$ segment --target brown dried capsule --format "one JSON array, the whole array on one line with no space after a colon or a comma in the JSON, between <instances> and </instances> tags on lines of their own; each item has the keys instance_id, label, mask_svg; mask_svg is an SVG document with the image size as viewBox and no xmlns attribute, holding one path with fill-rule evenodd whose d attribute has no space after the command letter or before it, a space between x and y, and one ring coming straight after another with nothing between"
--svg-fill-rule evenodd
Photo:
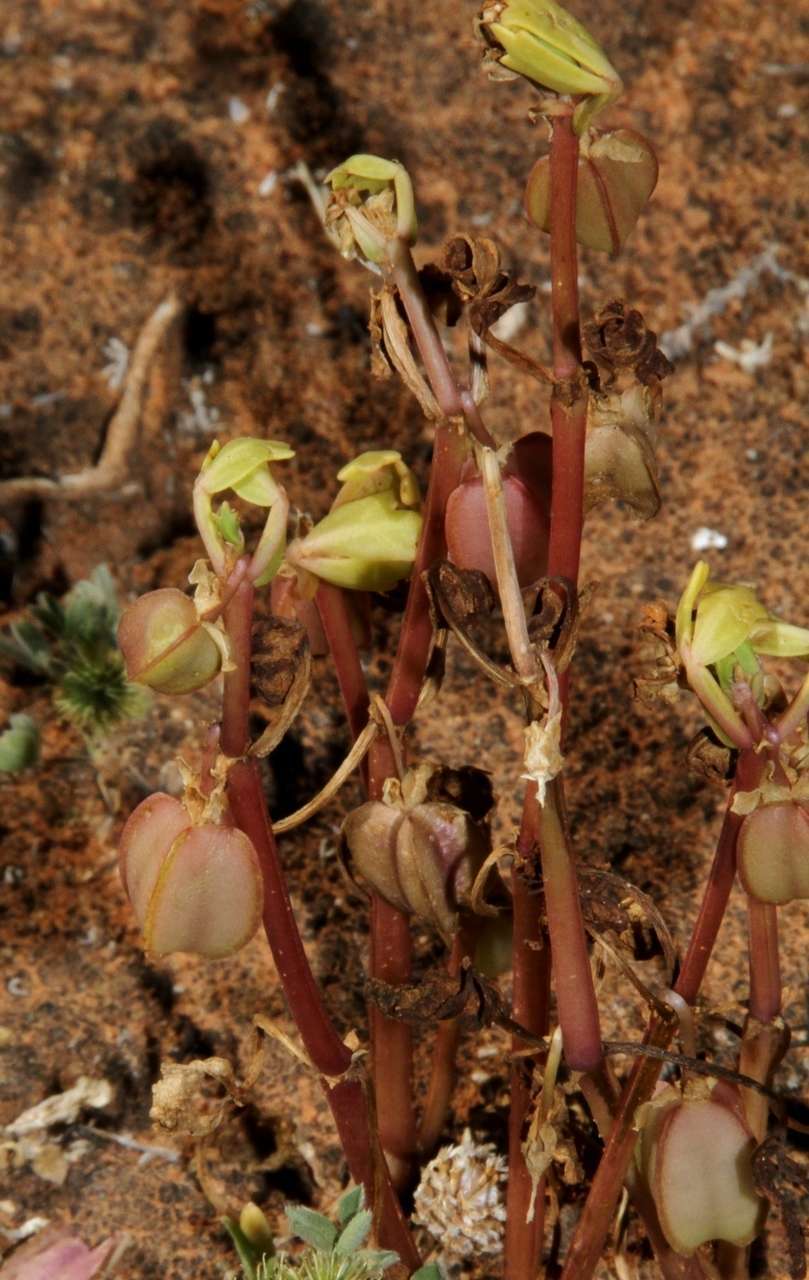
<instances>
[{"instance_id":1,"label":"brown dried capsule","mask_svg":"<svg viewBox=\"0 0 809 1280\"><path fill-rule=\"evenodd\" d=\"M430 783L439 771L425 765L408 772L401 784L394 780L387 782L384 801L369 801L349 815L342 829L356 867L379 895L403 912L415 914L449 939L456 933L458 910L490 848L486 827L465 810L447 800L430 798ZM485 787L489 782L481 773Z\"/></svg>"}]
</instances>

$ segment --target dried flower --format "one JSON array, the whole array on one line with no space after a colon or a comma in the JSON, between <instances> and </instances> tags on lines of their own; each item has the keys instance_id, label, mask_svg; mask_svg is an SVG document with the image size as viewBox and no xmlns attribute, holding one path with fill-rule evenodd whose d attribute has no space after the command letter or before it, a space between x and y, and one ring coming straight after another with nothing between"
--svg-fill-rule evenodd
<instances>
[{"instance_id":1,"label":"dried flower","mask_svg":"<svg viewBox=\"0 0 809 1280\"><path fill-rule=\"evenodd\" d=\"M325 227L344 257L361 257L375 266L385 262L391 242L399 238L410 244L415 241L417 230L413 186L407 170L398 162L367 154L356 154L332 170L326 180L332 189L325 217Z\"/></svg>"},{"instance_id":2,"label":"dried flower","mask_svg":"<svg viewBox=\"0 0 809 1280\"><path fill-rule=\"evenodd\" d=\"M413 913L436 928L448 940L456 931L458 910L488 852L488 831L474 815L448 798L455 792L447 780L455 776L452 771L420 766L409 771L401 783L391 778L386 784L383 801L369 801L349 815L342 829L356 867L381 897L404 912ZM464 774L475 776L486 812L491 802L491 789L485 774L469 769Z\"/></svg>"},{"instance_id":3,"label":"dried flower","mask_svg":"<svg viewBox=\"0 0 809 1280\"><path fill-rule=\"evenodd\" d=\"M414 1198L414 1221L428 1229L447 1254L463 1257L475 1253L494 1254L500 1252L506 1212L503 1194L507 1171L506 1160L497 1153L493 1143L475 1143L468 1128L459 1143L442 1148L424 1170Z\"/></svg>"}]
</instances>

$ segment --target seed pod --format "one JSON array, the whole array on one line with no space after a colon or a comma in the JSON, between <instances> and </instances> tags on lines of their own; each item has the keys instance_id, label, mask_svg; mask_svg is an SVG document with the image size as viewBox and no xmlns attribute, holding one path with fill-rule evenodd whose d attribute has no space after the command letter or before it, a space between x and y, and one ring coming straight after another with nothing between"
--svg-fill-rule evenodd
<instances>
[{"instance_id":1,"label":"seed pod","mask_svg":"<svg viewBox=\"0 0 809 1280\"><path fill-rule=\"evenodd\" d=\"M389 783L384 801L369 801L349 815L342 829L355 865L374 890L390 904L429 923L449 940L457 930L457 912L488 852L489 842L486 827L465 810L447 800L429 798L429 784L439 771L423 766L410 771L401 785Z\"/></svg>"},{"instance_id":2,"label":"seed pod","mask_svg":"<svg viewBox=\"0 0 809 1280\"><path fill-rule=\"evenodd\" d=\"M629 129L602 130L592 129L582 137L578 166L576 208L576 239L584 246L614 255L618 254L651 196L657 183L658 163L653 147L641 134ZM525 205L527 216L540 229L547 232L550 226L550 162L546 155L534 164L526 184Z\"/></svg>"},{"instance_id":3,"label":"seed pod","mask_svg":"<svg viewBox=\"0 0 809 1280\"><path fill-rule=\"evenodd\" d=\"M194 823L181 801L160 792L145 799L134 811L123 828L119 848L119 865L124 886L143 934L146 951L158 956L181 950L215 958L233 954L251 939L261 919L263 896L262 876L255 848L239 829L214 822Z\"/></svg>"},{"instance_id":4,"label":"seed pod","mask_svg":"<svg viewBox=\"0 0 809 1280\"><path fill-rule=\"evenodd\" d=\"M142 596L124 611L118 629L118 642L126 663L128 678L163 693L178 694L190 692L204 687L220 671L223 653L211 633L211 629L200 621L193 600L176 588L163 588Z\"/></svg>"},{"instance_id":5,"label":"seed pod","mask_svg":"<svg viewBox=\"0 0 809 1280\"><path fill-rule=\"evenodd\" d=\"M761 902L778 905L798 899L809 899L809 812L800 804L788 801L758 807L744 819L739 833L737 855L739 878L746 892Z\"/></svg>"},{"instance_id":6,"label":"seed pod","mask_svg":"<svg viewBox=\"0 0 809 1280\"><path fill-rule=\"evenodd\" d=\"M641 1133L638 1161L653 1195L665 1237L675 1251L690 1257L700 1245L715 1239L741 1246L750 1243L760 1231L765 1204L754 1188L752 1163L755 1141L745 1121L737 1089L720 1083L707 1095L703 1085L698 1095L650 1105Z\"/></svg>"},{"instance_id":7,"label":"seed pod","mask_svg":"<svg viewBox=\"0 0 809 1280\"><path fill-rule=\"evenodd\" d=\"M532 433L516 442L503 470L503 486L508 527L511 538L520 585L525 588L543 575L546 570L550 512L551 458L551 438L541 433ZM482 478L472 473L464 478L447 500L445 532L449 557L460 569L481 571L496 585L496 578Z\"/></svg>"}]
</instances>

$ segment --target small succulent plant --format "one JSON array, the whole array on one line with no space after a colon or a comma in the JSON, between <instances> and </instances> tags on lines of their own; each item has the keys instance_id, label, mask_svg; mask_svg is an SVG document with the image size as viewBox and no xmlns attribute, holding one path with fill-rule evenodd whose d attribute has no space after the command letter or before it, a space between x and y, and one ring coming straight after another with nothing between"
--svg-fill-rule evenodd
<instances>
[{"instance_id":1,"label":"small succulent plant","mask_svg":"<svg viewBox=\"0 0 809 1280\"><path fill-rule=\"evenodd\" d=\"M53 700L58 712L76 726L91 745L104 737L119 723L142 714L146 705L145 693L129 682L115 638L119 612L114 583L106 565L98 566L87 580L78 582L63 600L42 592L25 618L0 632L0 665L20 668L53 687ZM36 762L36 724L28 717L16 716L3 736L2 769L12 772Z\"/></svg>"},{"instance_id":2,"label":"small succulent plant","mask_svg":"<svg viewBox=\"0 0 809 1280\"><path fill-rule=\"evenodd\" d=\"M366 1208L363 1187L355 1187L346 1192L338 1203L338 1223L305 1206L287 1205L286 1212L290 1231L309 1247L294 1260L285 1253L275 1254L266 1218L255 1205L250 1204L243 1210L238 1224L228 1220L226 1225L242 1260L244 1280L381 1280L387 1270L401 1260L395 1252L370 1248L365 1245L372 1226L373 1213ZM427 1264L415 1273L412 1280L441 1280L441 1273L435 1264Z\"/></svg>"}]
</instances>

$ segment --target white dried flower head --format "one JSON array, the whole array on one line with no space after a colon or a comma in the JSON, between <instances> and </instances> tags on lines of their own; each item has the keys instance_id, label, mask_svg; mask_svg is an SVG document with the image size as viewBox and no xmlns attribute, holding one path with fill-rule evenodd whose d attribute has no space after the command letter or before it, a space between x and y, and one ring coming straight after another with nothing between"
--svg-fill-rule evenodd
<instances>
[{"instance_id":1,"label":"white dried flower head","mask_svg":"<svg viewBox=\"0 0 809 1280\"><path fill-rule=\"evenodd\" d=\"M474 1142L467 1128L460 1143L442 1148L424 1170L415 1195L414 1222L425 1227L439 1240L446 1254L467 1255L472 1251L493 1254L501 1251L503 1229L506 1213L503 1192L507 1169L506 1160L497 1153L493 1144Z\"/></svg>"}]
</instances>

